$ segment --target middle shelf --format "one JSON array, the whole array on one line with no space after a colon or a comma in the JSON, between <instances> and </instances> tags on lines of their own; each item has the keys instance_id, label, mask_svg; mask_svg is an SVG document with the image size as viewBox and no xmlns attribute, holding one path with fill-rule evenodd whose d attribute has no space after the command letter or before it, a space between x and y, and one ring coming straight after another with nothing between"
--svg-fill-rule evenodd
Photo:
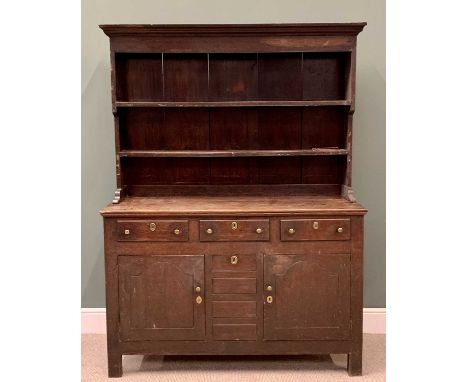
<instances>
[{"instance_id":1,"label":"middle shelf","mask_svg":"<svg viewBox=\"0 0 468 382\"><path fill-rule=\"evenodd\" d=\"M351 106L351 100L317 100L313 101L307 100L299 101L295 100L269 101L258 101L220 101L180 102L164 102L160 101L132 102L128 102L116 101L114 106L124 108L141 108L145 107L162 108L171 107L175 108L190 107L272 107L314 107L337 106Z\"/></svg>"},{"instance_id":2,"label":"middle shelf","mask_svg":"<svg viewBox=\"0 0 468 382\"><path fill-rule=\"evenodd\" d=\"M289 150L121 150L118 155L121 157L173 157L175 158L180 157L272 157L295 156L313 156L336 155L348 155L348 150L335 148L313 148L311 149Z\"/></svg>"}]
</instances>

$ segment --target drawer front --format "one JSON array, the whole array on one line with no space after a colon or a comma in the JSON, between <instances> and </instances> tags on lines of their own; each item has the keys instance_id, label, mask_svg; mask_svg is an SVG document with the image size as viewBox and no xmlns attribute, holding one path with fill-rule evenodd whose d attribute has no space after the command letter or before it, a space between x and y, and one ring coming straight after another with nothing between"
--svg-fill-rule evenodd
<instances>
[{"instance_id":1,"label":"drawer front","mask_svg":"<svg viewBox=\"0 0 468 382\"><path fill-rule=\"evenodd\" d=\"M213 324L213 336L215 340L233 340L231 341L240 340L257 340L257 329L256 324Z\"/></svg>"},{"instance_id":2,"label":"drawer front","mask_svg":"<svg viewBox=\"0 0 468 382\"><path fill-rule=\"evenodd\" d=\"M256 317L256 301L212 301L212 318L252 318Z\"/></svg>"},{"instance_id":3,"label":"drawer front","mask_svg":"<svg viewBox=\"0 0 468 382\"><path fill-rule=\"evenodd\" d=\"M200 220L200 241L269 241L269 219L259 219L257 220Z\"/></svg>"},{"instance_id":4,"label":"drawer front","mask_svg":"<svg viewBox=\"0 0 468 382\"><path fill-rule=\"evenodd\" d=\"M256 278L212 278L212 294L255 294L257 290L256 283Z\"/></svg>"},{"instance_id":5,"label":"drawer front","mask_svg":"<svg viewBox=\"0 0 468 382\"><path fill-rule=\"evenodd\" d=\"M281 219L281 241L301 241L324 240L350 240L350 219Z\"/></svg>"},{"instance_id":6,"label":"drawer front","mask_svg":"<svg viewBox=\"0 0 468 382\"><path fill-rule=\"evenodd\" d=\"M255 255L239 255L212 255L212 271L256 271L257 267L257 260Z\"/></svg>"},{"instance_id":7,"label":"drawer front","mask_svg":"<svg viewBox=\"0 0 468 382\"><path fill-rule=\"evenodd\" d=\"M188 241L188 220L120 220L117 222L118 230L118 241L171 241L175 242L182 241Z\"/></svg>"}]
</instances>

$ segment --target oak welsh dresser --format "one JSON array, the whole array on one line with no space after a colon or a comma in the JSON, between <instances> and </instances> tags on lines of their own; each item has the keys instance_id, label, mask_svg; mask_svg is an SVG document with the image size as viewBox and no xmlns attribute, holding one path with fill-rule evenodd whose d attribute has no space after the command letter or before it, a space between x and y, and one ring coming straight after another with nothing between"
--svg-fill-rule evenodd
<instances>
[{"instance_id":1,"label":"oak welsh dresser","mask_svg":"<svg viewBox=\"0 0 468 382\"><path fill-rule=\"evenodd\" d=\"M178 25L100 25L110 39L112 100L115 128L117 190L113 202L100 211L104 219L108 362L109 377L122 376L122 354L191 355L280 355L347 353L349 375L362 374L363 220L367 210L356 202L351 186L352 122L355 104L356 40L366 23L339 24Z\"/></svg>"}]
</instances>

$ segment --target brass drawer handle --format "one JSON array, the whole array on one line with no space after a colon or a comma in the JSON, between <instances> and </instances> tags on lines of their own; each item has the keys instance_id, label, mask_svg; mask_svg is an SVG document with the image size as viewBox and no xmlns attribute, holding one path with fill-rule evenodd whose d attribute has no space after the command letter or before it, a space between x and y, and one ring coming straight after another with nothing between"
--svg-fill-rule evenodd
<instances>
[{"instance_id":1,"label":"brass drawer handle","mask_svg":"<svg viewBox=\"0 0 468 382\"><path fill-rule=\"evenodd\" d=\"M257 228L256 231L257 234L261 234L263 232L262 228Z\"/></svg>"},{"instance_id":2,"label":"brass drawer handle","mask_svg":"<svg viewBox=\"0 0 468 382\"><path fill-rule=\"evenodd\" d=\"M130 230L129 229L125 229L124 232L125 235L129 235L130 234Z\"/></svg>"},{"instance_id":3,"label":"brass drawer handle","mask_svg":"<svg viewBox=\"0 0 468 382\"><path fill-rule=\"evenodd\" d=\"M231 264L233 264L234 265L238 263L238 257L236 255L232 255L230 261L231 259Z\"/></svg>"},{"instance_id":4,"label":"brass drawer handle","mask_svg":"<svg viewBox=\"0 0 468 382\"><path fill-rule=\"evenodd\" d=\"M341 227L340 226L337 230L338 233L342 233L343 232L343 228Z\"/></svg>"},{"instance_id":5,"label":"brass drawer handle","mask_svg":"<svg viewBox=\"0 0 468 382\"><path fill-rule=\"evenodd\" d=\"M174 228L174 233L175 235L179 235L181 232L181 230L176 228L175 230Z\"/></svg>"},{"instance_id":6,"label":"brass drawer handle","mask_svg":"<svg viewBox=\"0 0 468 382\"><path fill-rule=\"evenodd\" d=\"M231 223L232 230L236 230L238 227L237 221L236 223L235 221Z\"/></svg>"},{"instance_id":7,"label":"brass drawer handle","mask_svg":"<svg viewBox=\"0 0 468 382\"><path fill-rule=\"evenodd\" d=\"M289 234L294 234L295 233L295 229L293 228L289 228L288 231Z\"/></svg>"},{"instance_id":8,"label":"brass drawer handle","mask_svg":"<svg viewBox=\"0 0 468 382\"><path fill-rule=\"evenodd\" d=\"M155 231L156 229L156 224L152 222L152 223L149 224L150 231Z\"/></svg>"},{"instance_id":9,"label":"brass drawer handle","mask_svg":"<svg viewBox=\"0 0 468 382\"><path fill-rule=\"evenodd\" d=\"M314 223L313 221L313 229L318 229L319 227L319 223L315 221Z\"/></svg>"},{"instance_id":10,"label":"brass drawer handle","mask_svg":"<svg viewBox=\"0 0 468 382\"><path fill-rule=\"evenodd\" d=\"M196 301L197 304L201 304L202 302L202 297L201 296L197 296L195 301Z\"/></svg>"},{"instance_id":11,"label":"brass drawer handle","mask_svg":"<svg viewBox=\"0 0 468 382\"><path fill-rule=\"evenodd\" d=\"M214 231L210 228L206 229L206 231L207 234L212 234L213 232Z\"/></svg>"},{"instance_id":12,"label":"brass drawer handle","mask_svg":"<svg viewBox=\"0 0 468 382\"><path fill-rule=\"evenodd\" d=\"M273 297L271 296L267 296L267 300L266 298L267 303L271 304L273 301Z\"/></svg>"}]
</instances>

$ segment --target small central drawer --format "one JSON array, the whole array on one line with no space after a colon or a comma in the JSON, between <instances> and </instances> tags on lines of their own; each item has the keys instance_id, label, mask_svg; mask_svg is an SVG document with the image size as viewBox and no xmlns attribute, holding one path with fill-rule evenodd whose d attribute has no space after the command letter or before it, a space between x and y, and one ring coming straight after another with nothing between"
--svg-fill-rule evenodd
<instances>
[{"instance_id":1,"label":"small central drawer","mask_svg":"<svg viewBox=\"0 0 468 382\"><path fill-rule=\"evenodd\" d=\"M269 241L269 220L265 219L260 219L256 220L252 219L246 220L200 220L200 241Z\"/></svg>"},{"instance_id":2,"label":"small central drawer","mask_svg":"<svg viewBox=\"0 0 468 382\"><path fill-rule=\"evenodd\" d=\"M324 240L350 240L350 219L281 219L281 241L301 241Z\"/></svg>"},{"instance_id":3,"label":"small central drawer","mask_svg":"<svg viewBox=\"0 0 468 382\"><path fill-rule=\"evenodd\" d=\"M118 236L118 241L124 241L188 241L188 220L120 220L117 222Z\"/></svg>"},{"instance_id":4,"label":"small central drawer","mask_svg":"<svg viewBox=\"0 0 468 382\"><path fill-rule=\"evenodd\" d=\"M247 255L243 254L239 255L235 254L233 255L212 255L212 271L256 271L257 267L257 260L255 255Z\"/></svg>"},{"instance_id":5,"label":"small central drawer","mask_svg":"<svg viewBox=\"0 0 468 382\"><path fill-rule=\"evenodd\" d=\"M257 291L257 282L256 278L212 278L212 294L255 294Z\"/></svg>"}]
</instances>

